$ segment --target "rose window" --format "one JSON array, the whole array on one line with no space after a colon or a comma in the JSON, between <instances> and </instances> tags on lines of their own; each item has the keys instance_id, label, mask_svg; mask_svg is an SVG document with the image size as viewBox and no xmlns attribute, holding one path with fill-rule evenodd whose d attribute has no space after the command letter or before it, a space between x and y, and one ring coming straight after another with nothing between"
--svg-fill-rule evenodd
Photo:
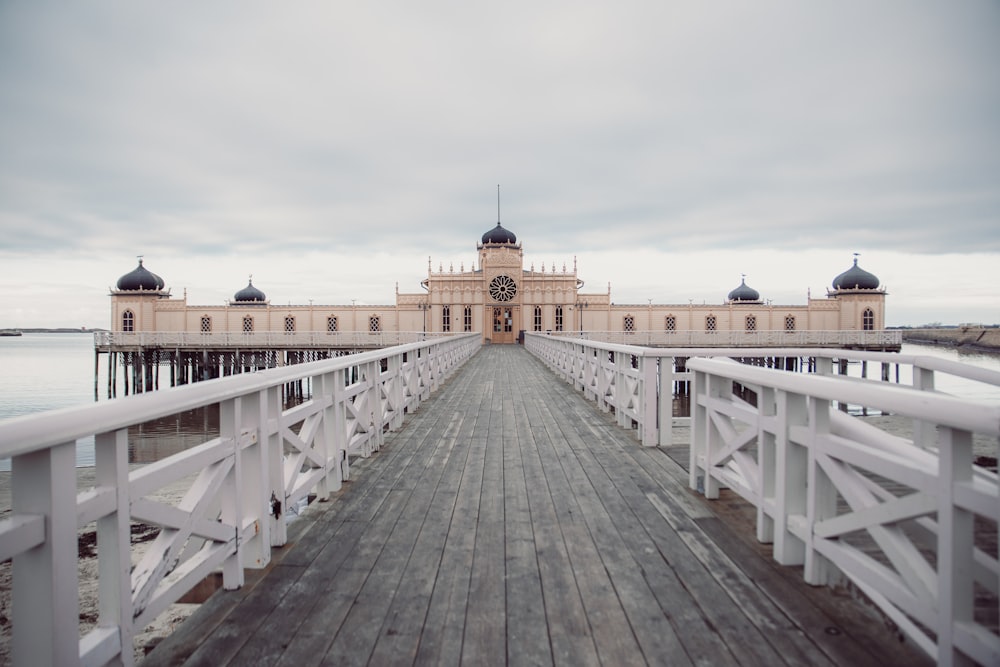
<instances>
[{"instance_id":1,"label":"rose window","mask_svg":"<svg viewBox=\"0 0 1000 667\"><path fill-rule=\"evenodd\" d=\"M489 288L490 296L496 301L504 302L512 300L516 294L517 290L515 281L507 275L501 275L494 278L491 282Z\"/></svg>"}]
</instances>

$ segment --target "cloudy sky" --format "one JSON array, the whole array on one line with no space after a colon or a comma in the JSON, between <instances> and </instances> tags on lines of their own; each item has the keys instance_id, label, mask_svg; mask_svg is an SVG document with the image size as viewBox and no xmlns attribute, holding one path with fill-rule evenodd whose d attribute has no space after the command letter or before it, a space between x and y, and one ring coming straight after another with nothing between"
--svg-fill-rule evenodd
<instances>
[{"instance_id":1,"label":"cloudy sky","mask_svg":"<svg viewBox=\"0 0 1000 667\"><path fill-rule=\"evenodd\" d=\"M851 265L852 253L888 287L888 324L1000 322L1000 5L994 1L681 2L368 2L59 3L0 1L0 327L109 326L108 288L136 265L136 256L193 304L220 304L253 279L274 303L393 303L395 291L416 292L429 267L472 266L477 239L497 222L497 184L501 185L503 225L519 235L528 265L577 265L587 292L611 289L614 302L721 302L745 273L749 284L777 303L803 303Z\"/></svg>"}]
</instances>

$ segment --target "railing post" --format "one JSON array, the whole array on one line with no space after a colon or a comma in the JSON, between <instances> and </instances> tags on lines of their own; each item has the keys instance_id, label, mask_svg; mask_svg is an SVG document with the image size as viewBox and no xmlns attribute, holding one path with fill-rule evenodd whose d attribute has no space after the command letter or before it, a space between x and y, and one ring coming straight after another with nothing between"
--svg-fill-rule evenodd
<instances>
[{"instance_id":1,"label":"railing post","mask_svg":"<svg viewBox=\"0 0 1000 667\"><path fill-rule=\"evenodd\" d=\"M624 395L627 385L625 378L625 371L627 355L621 352L614 352L614 388L613 405L615 409L616 422L621 427L627 429L629 426L622 405L628 399Z\"/></svg>"},{"instance_id":2,"label":"railing post","mask_svg":"<svg viewBox=\"0 0 1000 667\"><path fill-rule=\"evenodd\" d=\"M369 362L366 370L368 403L369 408L368 421L368 451L372 452L380 450L384 440L382 405L381 365L379 360ZM440 383L442 370L440 368L436 378L435 389ZM439 361L444 361L444 354L438 354Z\"/></svg>"},{"instance_id":3,"label":"railing post","mask_svg":"<svg viewBox=\"0 0 1000 667\"><path fill-rule=\"evenodd\" d=\"M775 457L776 461L775 488L775 529L773 555L778 564L793 565L803 564L805 557L805 543L793 534L789 527L789 517L795 515L805 516L807 507L806 487L808 456L805 446L792 441L790 434L792 427L807 424L807 406L805 397L779 390L776 399Z\"/></svg>"},{"instance_id":4,"label":"railing post","mask_svg":"<svg viewBox=\"0 0 1000 667\"><path fill-rule=\"evenodd\" d=\"M804 566L804 578L810 585L825 585L830 583L834 570L830 562L814 548L814 539L813 526L818 522L836 516L836 503L837 495L835 487L820 464L819 439L830 432L830 412L831 405L829 401L812 398L808 402L809 428L807 487L807 505L806 510L808 530Z\"/></svg>"},{"instance_id":5,"label":"railing post","mask_svg":"<svg viewBox=\"0 0 1000 667\"><path fill-rule=\"evenodd\" d=\"M673 446L673 407L674 357L658 357L658 444L662 446Z\"/></svg>"},{"instance_id":6,"label":"railing post","mask_svg":"<svg viewBox=\"0 0 1000 667\"><path fill-rule=\"evenodd\" d=\"M970 665L974 662L956 646L956 625L972 624L974 604L974 517L972 512L956 505L956 492L960 486L972 485L972 440L971 433L941 426L939 446L938 507L938 621L937 625L938 653L938 665Z\"/></svg>"},{"instance_id":7,"label":"railing post","mask_svg":"<svg viewBox=\"0 0 1000 667\"><path fill-rule=\"evenodd\" d=\"M113 489L115 493L115 511L98 519L97 528L99 618L98 628L118 628L122 663L130 666L133 662L132 648L134 628L131 589L130 499L127 428L113 432L97 434L95 438L95 479L98 489Z\"/></svg>"},{"instance_id":8,"label":"railing post","mask_svg":"<svg viewBox=\"0 0 1000 667\"><path fill-rule=\"evenodd\" d=\"M653 447L659 445L659 439L657 423L658 418L657 405L657 358L653 356L639 356L641 385L639 399L641 407L641 416L639 421L641 430L641 442L644 446Z\"/></svg>"},{"instance_id":9,"label":"railing post","mask_svg":"<svg viewBox=\"0 0 1000 667\"><path fill-rule=\"evenodd\" d=\"M263 441L265 463L268 471L267 478L270 485L263 490L267 494L268 510L272 509L270 505L270 494L274 494L275 499L281 504L280 516L275 517L269 510L265 522L269 525L271 546L283 546L287 541L287 529L284 513L287 503L288 492L284 470L283 441L281 430L282 399L280 386L267 387L261 394L259 406L261 431L259 438Z\"/></svg>"},{"instance_id":10,"label":"railing post","mask_svg":"<svg viewBox=\"0 0 1000 667\"><path fill-rule=\"evenodd\" d=\"M706 461L707 441L707 426L708 414L705 400L708 395L708 386L709 376L701 371L689 371L691 378L690 411L691 409L690 426L689 474L689 488L698 492L703 492L705 482L708 478Z\"/></svg>"},{"instance_id":11,"label":"railing post","mask_svg":"<svg viewBox=\"0 0 1000 667\"><path fill-rule=\"evenodd\" d=\"M265 413L262 403L267 401L265 392L255 392L241 397L238 401L238 418L236 424L237 443L242 449L241 460L243 468L242 489L243 504L242 511L244 519L253 521L256 530L243 546L243 567L264 568L270 561L271 536L270 505L270 489L272 485L269 474L268 445L262 436L266 428Z\"/></svg>"},{"instance_id":12,"label":"railing post","mask_svg":"<svg viewBox=\"0 0 1000 667\"><path fill-rule=\"evenodd\" d=\"M79 662L76 483L75 474L75 442L71 441L38 451L12 457L12 515L31 514L45 516L45 542L13 557L12 587L13 629L12 653L14 664L23 665L52 666L73 665Z\"/></svg>"},{"instance_id":13,"label":"railing post","mask_svg":"<svg viewBox=\"0 0 1000 667\"><path fill-rule=\"evenodd\" d=\"M758 394L758 468L760 472L760 486L758 490L756 536L761 543L772 543L774 539L774 518L768 515L764 507L774 502L776 495L777 458L775 428L777 405L776 391L772 387L762 386Z\"/></svg>"},{"instance_id":14,"label":"railing post","mask_svg":"<svg viewBox=\"0 0 1000 667\"><path fill-rule=\"evenodd\" d=\"M220 437L230 442L234 462L225 477L220 496L221 510L220 514L221 522L234 526L236 549L223 563L223 585L226 590L236 590L244 584L242 531L243 511L243 475L241 449L239 439L237 399L229 399L220 403Z\"/></svg>"},{"instance_id":15,"label":"railing post","mask_svg":"<svg viewBox=\"0 0 1000 667\"><path fill-rule=\"evenodd\" d=\"M346 400L346 390L349 380L350 368L338 370L334 377L332 399L333 420L335 441L338 448L342 448L346 451L348 444L347 438L348 426ZM342 463L341 480L348 480L350 473L349 458L345 455ZM417 403L417 394L414 392L414 403ZM418 376L420 372L416 372L414 376Z\"/></svg>"},{"instance_id":16,"label":"railing post","mask_svg":"<svg viewBox=\"0 0 1000 667\"><path fill-rule=\"evenodd\" d=\"M316 501L327 501L331 491L338 491L341 487L341 477L340 458L335 436L335 411L331 400L330 404L323 412L314 444L324 462L324 473L316 486ZM313 400L321 402L334 395L333 385L336 377L334 373L326 373L314 378Z\"/></svg>"},{"instance_id":17,"label":"railing post","mask_svg":"<svg viewBox=\"0 0 1000 667\"><path fill-rule=\"evenodd\" d=\"M403 372L402 353L397 352L388 359L389 389L387 396L391 403L393 414L391 421L389 425L390 430L397 430L402 426L403 420ZM465 362L465 354L460 361Z\"/></svg>"}]
</instances>

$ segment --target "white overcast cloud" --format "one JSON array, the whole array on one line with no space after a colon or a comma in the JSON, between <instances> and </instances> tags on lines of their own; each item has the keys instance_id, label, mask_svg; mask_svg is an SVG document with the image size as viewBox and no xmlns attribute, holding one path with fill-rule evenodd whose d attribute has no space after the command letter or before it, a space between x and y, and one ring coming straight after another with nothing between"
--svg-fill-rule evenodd
<instances>
[{"instance_id":1,"label":"white overcast cloud","mask_svg":"<svg viewBox=\"0 0 1000 667\"><path fill-rule=\"evenodd\" d=\"M472 265L475 241L496 222L496 183L502 184L502 222L519 236L529 262L578 263L588 289L603 290L610 280L615 301L721 300L743 272L764 297L800 303L849 266L852 252L889 287L889 324L1000 319L1000 292L994 279L1000 248L1000 9L996 2L535 2L528 3L394 2L47 3L11 1L0 6L0 295L10 307L0 326L107 326L107 287L133 267L137 253L179 294L187 286L192 303L220 303L245 284L247 274L277 302L393 302L395 290L416 291L428 265Z\"/></svg>"}]
</instances>

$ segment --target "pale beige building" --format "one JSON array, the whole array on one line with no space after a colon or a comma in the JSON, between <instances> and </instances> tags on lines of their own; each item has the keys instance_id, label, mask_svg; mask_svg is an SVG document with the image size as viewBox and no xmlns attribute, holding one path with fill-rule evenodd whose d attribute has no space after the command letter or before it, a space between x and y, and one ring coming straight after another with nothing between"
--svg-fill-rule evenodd
<instances>
[{"instance_id":1,"label":"pale beige building","mask_svg":"<svg viewBox=\"0 0 1000 667\"><path fill-rule=\"evenodd\" d=\"M138 267L120 278L111 293L111 331L130 333L157 332L217 333L302 332L480 332L485 343L515 343L521 331L550 332L607 332L620 335L643 332L663 334L741 332L747 334L761 332L878 331L885 328L885 292L877 277L855 264L834 279L823 298L808 298L805 304L772 304L743 282L717 304L615 304L609 288L604 292L583 292L574 258L571 267L525 267L522 248L515 235L498 223L477 242L478 267L432 271L431 265L419 291L400 293L397 286L394 305L274 305L252 281L224 305L189 305L187 296L173 297L162 279L144 267L141 258Z\"/></svg>"}]
</instances>

